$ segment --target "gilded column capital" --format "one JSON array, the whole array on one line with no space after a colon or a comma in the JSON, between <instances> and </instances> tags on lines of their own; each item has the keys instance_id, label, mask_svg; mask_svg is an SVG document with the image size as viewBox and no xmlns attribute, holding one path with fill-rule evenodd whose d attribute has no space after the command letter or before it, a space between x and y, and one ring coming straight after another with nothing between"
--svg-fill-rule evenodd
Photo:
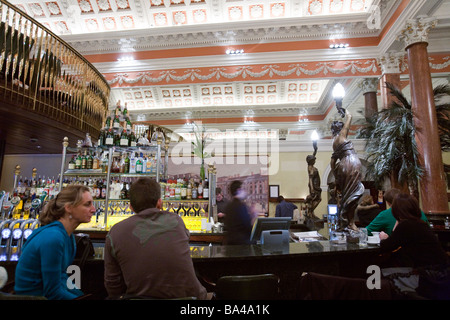
<instances>
[{"instance_id":1,"label":"gilded column capital","mask_svg":"<svg viewBox=\"0 0 450 320\"><path fill-rule=\"evenodd\" d=\"M415 43L424 42L428 42L428 38L429 30L433 28L437 25L437 18L424 16L420 16L415 19L410 19L406 21L405 28L401 32L397 39L404 42L406 48L411 45Z\"/></svg>"},{"instance_id":2,"label":"gilded column capital","mask_svg":"<svg viewBox=\"0 0 450 320\"><path fill-rule=\"evenodd\" d=\"M403 61L405 53L403 52L390 51L383 55L378 59L379 64L381 67L383 75L384 74L397 74L401 73L400 66L402 61Z\"/></svg>"},{"instance_id":3,"label":"gilded column capital","mask_svg":"<svg viewBox=\"0 0 450 320\"><path fill-rule=\"evenodd\" d=\"M359 83L359 87L362 89L363 93L363 94L371 92L375 92L376 93L378 89L378 79L376 78L365 78Z\"/></svg>"}]
</instances>

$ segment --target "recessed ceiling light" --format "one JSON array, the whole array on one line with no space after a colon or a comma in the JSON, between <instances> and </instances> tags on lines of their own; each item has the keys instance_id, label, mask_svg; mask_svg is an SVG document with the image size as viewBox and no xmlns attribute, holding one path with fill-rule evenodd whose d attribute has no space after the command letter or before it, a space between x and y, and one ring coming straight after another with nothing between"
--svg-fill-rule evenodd
<instances>
[{"instance_id":1,"label":"recessed ceiling light","mask_svg":"<svg viewBox=\"0 0 450 320\"><path fill-rule=\"evenodd\" d=\"M349 47L349 44L347 43L343 44L345 43L339 43L335 44L331 44L329 47L332 49L345 48Z\"/></svg>"},{"instance_id":2,"label":"recessed ceiling light","mask_svg":"<svg viewBox=\"0 0 450 320\"><path fill-rule=\"evenodd\" d=\"M226 52L226 54L231 55L239 54L243 54L244 53L244 49L237 49L239 50L231 49L227 49Z\"/></svg>"}]
</instances>

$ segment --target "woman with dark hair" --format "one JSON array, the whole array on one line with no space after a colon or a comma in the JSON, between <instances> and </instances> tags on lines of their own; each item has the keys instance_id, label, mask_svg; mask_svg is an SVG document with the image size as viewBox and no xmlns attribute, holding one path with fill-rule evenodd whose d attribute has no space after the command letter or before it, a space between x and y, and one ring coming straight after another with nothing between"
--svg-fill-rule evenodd
<instances>
[{"instance_id":1,"label":"woman with dark hair","mask_svg":"<svg viewBox=\"0 0 450 320\"><path fill-rule=\"evenodd\" d=\"M89 188L82 185L72 185L65 188L53 199L48 202L39 218L42 226L33 231L25 243L15 271L15 293L23 295L45 296L47 299L68 300L76 298L84 294L71 284L68 278L67 269L72 263L76 253L75 237L73 233L80 223L88 223L95 212L92 196Z\"/></svg>"},{"instance_id":2,"label":"woman with dark hair","mask_svg":"<svg viewBox=\"0 0 450 320\"><path fill-rule=\"evenodd\" d=\"M380 232L380 248L382 252L394 252L391 257L391 262L394 266L409 267L418 267L443 264L447 263L447 256L436 236L432 231L427 223L420 218L422 216L418 201L412 196L407 194L399 194L394 200L392 206L392 213L397 222L390 237L385 232Z\"/></svg>"}]
</instances>

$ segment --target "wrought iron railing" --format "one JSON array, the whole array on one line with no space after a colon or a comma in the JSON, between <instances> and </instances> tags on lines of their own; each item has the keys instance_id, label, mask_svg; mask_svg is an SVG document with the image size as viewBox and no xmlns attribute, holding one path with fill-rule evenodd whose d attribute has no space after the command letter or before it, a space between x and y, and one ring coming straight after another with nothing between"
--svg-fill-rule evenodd
<instances>
[{"instance_id":1,"label":"wrought iron railing","mask_svg":"<svg viewBox=\"0 0 450 320\"><path fill-rule=\"evenodd\" d=\"M66 42L29 16L5 1L0 0L0 99L10 99L19 106L29 111L34 112L64 123L75 129L97 136L107 111L110 88L106 80L83 56L78 53Z\"/></svg>"}]
</instances>

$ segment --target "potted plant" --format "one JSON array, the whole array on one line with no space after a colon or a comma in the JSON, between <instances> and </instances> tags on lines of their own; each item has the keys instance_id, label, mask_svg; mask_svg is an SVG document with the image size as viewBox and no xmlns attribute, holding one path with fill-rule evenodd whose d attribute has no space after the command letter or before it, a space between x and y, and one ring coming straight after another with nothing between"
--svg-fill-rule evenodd
<instances>
[{"instance_id":1,"label":"potted plant","mask_svg":"<svg viewBox=\"0 0 450 320\"><path fill-rule=\"evenodd\" d=\"M209 134L206 133L206 130L204 126L198 127L195 123L194 125L194 129L195 141L192 141L193 149L192 154L200 158L201 159L200 176L201 180L204 180L206 176L204 162L205 159L212 156L210 153L205 152L206 143L209 138Z\"/></svg>"},{"instance_id":2,"label":"potted plant","mask_svg":"<svg viewBox=\"0 0 450 320\"><path fill-rule=\"evenodd\" d=\"M366 147L367 159L369 163L367 167L366 178L374 182L380 190L386 179L390 179L391 185L404 190L408 188L410 193L418 198L418 182L424 171L418 161L418 152L415 137L415 129L411 104L399 89L389 83L385 84L395 98L389 107L378 112L366 119L366 124L357 132L357 138L363 138L367 140ZM440 98L446 95L450 96L450 87L442 84L434 89L437 116L442 150L450 150L450 104Z\"/></svg>"}]
</instances>

